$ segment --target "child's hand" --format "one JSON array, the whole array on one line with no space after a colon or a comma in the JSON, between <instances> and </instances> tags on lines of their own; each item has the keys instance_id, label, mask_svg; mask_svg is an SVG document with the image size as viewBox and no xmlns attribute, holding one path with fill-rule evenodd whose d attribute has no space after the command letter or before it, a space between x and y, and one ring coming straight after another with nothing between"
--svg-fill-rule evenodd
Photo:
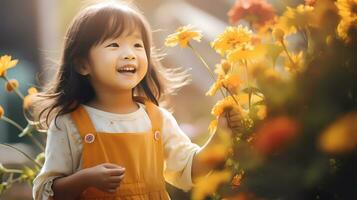
<instances>
[{"instance_id":1,"label":"child's hand","mask_svg":"<svg viewBox=\"0 0 357 200\"><path fill-rule=\"evenodd\" d=\"M219 117L218 122L218 128L228 129L228 128L234 131L235 130L239 130L242 126L241 120L242 118L242 113L237 111L233 109L230 110L225 112Z\"/></svg>"},{"instance_id":2,"label":"child's hand","mask_svg":"<svg viewBox=\"0 0 357 200\"><path fill-rule=\"evenodd\" d=\"M86 169L88 174L91 185L97 188L106 192L113 193L115 193L116 189L120 184L124 177L125 172L125 168L122 167L111 163L105 163Z\"/></svg>"}]
</instances>

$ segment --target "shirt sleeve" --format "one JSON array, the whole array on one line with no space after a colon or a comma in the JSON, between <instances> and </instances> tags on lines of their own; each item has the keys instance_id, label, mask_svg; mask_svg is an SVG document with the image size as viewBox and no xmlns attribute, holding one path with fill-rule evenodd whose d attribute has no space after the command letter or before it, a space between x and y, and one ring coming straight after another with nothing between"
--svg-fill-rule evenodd
<instances>
[{"instance_id":1,"label":"shirt sleeve","mask_svg":"<svg viewBox=\"0 0 357 200\"><path fill-rule=\"evenodd\" d=\"M191 189L193 185L191 176L192 174L192 161L195 154L200 148L197 144L192 143L188 136L183 132L170 112L162 108L161 109L163 116L163 135L164 145L165 163L164 176L166 181L174 186L186 191Z\"/></svg>"},{"instance_id":2,"label":"shirt sleeve","mask_svg":"<svg viewBox=\"0 0 357 200\"><path fill-rule=\"evenodd\" d=\"M55 178L65 176L73 173L73 161L68 133L69 132L67 124L64 116L60 116L57 120L58 129L53 120L50 125L47 134L47 139L45 151L45 161L43 166L40 172L34 180L33 183L33 198L36 200L46 200L54 194L52 188L53 181Z\"/></svg>"}]
</instances>

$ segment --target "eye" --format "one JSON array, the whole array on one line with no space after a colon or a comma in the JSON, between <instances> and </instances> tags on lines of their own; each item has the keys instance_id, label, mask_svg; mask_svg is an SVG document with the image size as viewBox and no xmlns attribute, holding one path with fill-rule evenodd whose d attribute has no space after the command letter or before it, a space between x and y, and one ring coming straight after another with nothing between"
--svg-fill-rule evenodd
<instances>
[{"instance_id":1,"label":"eye","mask_svg":"<svg viewBox=\"0 0 357 200\"><path fill-rule=\"evenodd\" d=\"M107 47L119 47L119 44L117 43L112 43L106 46Z\"/></svg>"},{"instance_id":2,"label":"eye","mask_svg":"<svg viewBox=\"0 0 357 200\"><path fill-rule=\"evenodd\" d=\"M136 43L135 42L134 47L140 48L144 46L140 43Z\"/></svg>"}]
</instances>

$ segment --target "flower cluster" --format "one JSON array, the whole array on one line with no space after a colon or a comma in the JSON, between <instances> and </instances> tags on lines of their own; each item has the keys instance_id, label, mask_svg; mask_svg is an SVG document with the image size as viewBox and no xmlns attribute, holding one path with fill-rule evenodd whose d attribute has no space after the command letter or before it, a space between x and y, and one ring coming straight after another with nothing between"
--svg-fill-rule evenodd
<instances>
[{"instance_id":1,"label":"flower cluster","mask_svg":"<svg viewBox=\"0 0 357 200\"><path fill-rule=\"evenodd\" d=\"M24 96L19 89L19 82L15 79L8 79L7 75L7 71L17 65L18 60L13 60L11 56L7 55L0 56L0 78L5 81L5 90L10 93L15 92L23 101L23 110L24 116L28 123L25 128L13 120L6 116L6 113L3 107L0 104L0 120L8 123L15 127L19 130L18 137L29 137L32 141L42 152L38 154L36 158L33 158L23 151L12 145L3 143L0 145L17 151L26 157L34 164L30 167L25 165L20 169L14 169L8 168L4 166L0 163L0 177L2 178L0 184L0 195L6 190L10 188L14 183L21 182L27 182L31 186L34 179L38 173L44 162L44 145L38 138L34 136L36 123L35 124L30 120L26 117L30 111L33 96L37 93L37 89L31 86L28 90L28 95Z\"/></svg>"},{"instance_id":2,"label":"flower cluster","mask_svg":"<svg viewBox=\"0 0 357 200\"><path fill-rule=\"evenodd\" d=\"M306 199L318 197L350 198L354 193L352 187L340 188L337 180L345 180L352 184L357 182L350 177L345 176L346 172L357 174L350 170L357 166L355 156L357 152L356 122L357 104L357 86L355 79L357 62L354 54L356 50L356 0L325 0L307 1L303 4L295 6L287 6L280 16L276 15L274 7L265 1L247 0L238 0L228 13L230 24L242 22L248 26L241 25L229 26L210 43L212 48L222 57L221 61L212 68L207 64L191 43L195 36L200 35L201 41L201 32L193 30L192 26L180 28L178 32L169 36L165 44L169 44L175 35L192 35L183 39L181 47L189 47L201 61L215 83L206 91L207 96L222 95L222 99L217 102L211 113L216 117L209 126L210 132L215 132L219 116L231 109L241 114L241 128L233 131L231 138L214 147L211 154L204 157L207 162L219 162L226 159L224 168L213 172L206 177L200 178L192 194L192 199L204 199L208 196L214 199ZM179 37L175 37L176 44L181 44ZM189 33L182 33L183 29Z\"/></svg>"}]
</instances>

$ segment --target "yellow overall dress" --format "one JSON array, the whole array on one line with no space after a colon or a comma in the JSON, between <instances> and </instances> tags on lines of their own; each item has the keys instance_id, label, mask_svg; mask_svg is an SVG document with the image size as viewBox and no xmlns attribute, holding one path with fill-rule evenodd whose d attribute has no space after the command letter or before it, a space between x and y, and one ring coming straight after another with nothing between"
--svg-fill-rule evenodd
<instances>
[{"instance_id":1,"label":"yellow overall dress","mask_svg":"<svg viewBox=\"0 0 357 200\"><path fill-rule=\"evenodd\" d=\"M81 199L128 200L170 200L165 188L165 181L163 175L164 159L162 135L161 133L162 117L159 108L151 102L142 98L134 98L138 101L145 103L147 112L152 124L152 130L148 132L126 133L115 133L97 132L84 107L82 106L75 110L71 115L80 134L83 140L82 163L82 168L89 168L107 162L116 164L122 166L126 169L124 178L114 194L103 192L93 187L89 188L82 193Z\"/></svg>"}]
</instances>

